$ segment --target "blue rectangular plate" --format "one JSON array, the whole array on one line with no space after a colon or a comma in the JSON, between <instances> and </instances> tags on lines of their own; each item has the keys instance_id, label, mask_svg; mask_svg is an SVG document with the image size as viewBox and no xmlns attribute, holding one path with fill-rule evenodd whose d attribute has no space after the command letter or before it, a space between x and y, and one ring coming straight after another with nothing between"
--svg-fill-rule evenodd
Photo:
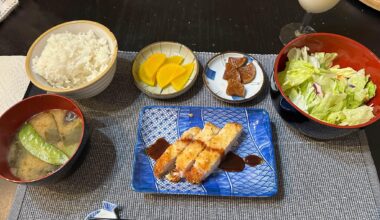
<instances>
[{"instance_id":1,"label":"blue rectangular plate","mask_svg":"<svg viewBox=\"0 0 380 220\"><path fill-rule=\"evenodd\" d=\"M133 189L138 192L151 193L180 194L224 196L255 197L267 197L274 196L278 190L278 186L275 157L270 124L270 120L268 114L265 110L249 108L222 108L200 107L176 107L154 106L147 106L142 109L140 113L137 135L137 140L134 151L134 158L132 182ZM240 123L243 127L243 132L239 140L239 146L232 149L235 153L242 157L253 154L260 156L264 159L263 163L255 167L246 166L242 172L228 172L217 170L212 174L200 185L196 185L185 182L173 183L165 179L158 179L154 177L153 172L154 161L146 155L145 150L148 146L154 143L158 138L164 137L170 144L179 138L183 132L192 127L196 126L203 128L204 122L210 122L221 128L228 122L235 122Z\"/></svg>"}]
</instances>

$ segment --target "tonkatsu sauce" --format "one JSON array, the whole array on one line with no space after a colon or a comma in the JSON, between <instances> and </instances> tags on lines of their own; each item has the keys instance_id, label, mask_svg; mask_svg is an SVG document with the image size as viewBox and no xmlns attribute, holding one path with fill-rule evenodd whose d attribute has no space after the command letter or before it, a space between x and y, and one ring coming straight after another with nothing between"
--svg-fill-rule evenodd
<instances>
[{"instance_id":1,"label":"tonkatsu sauce","mask_svg":"<svg viewBox=\"0 0 380 220\"><path fill-rule=\"evenodd\" d=\"M262 158L258 156L254 155L249 155L244 158L244 159L237 155L232 152L229 152L225 157L219 166L220 169L225 171L228 172L240 172L244 170L246 164L252 167L254 167L262 163Z\"/></svg>"},{"instance_id":2,"label":"tonkatsu sauce","mask_svg":"<svg viewBox=\"0 0 380 220\"><path fill-rule=\"evenodd\" d=\"M155 143L148 147L146 150L147 155L153 159L156 160L161 156L170 145L164 138L158 138Z\"/></svg>"},{"instance_id":3,"label":"tonkatsu sauce","mask_svg":"<svg viewBox=\"0 0 380 220\"><path fill-rule=\"evenodd\" d=\"M248 165L253 167L258 165L262 163L262 161L263 161L261 157L254 155L250 155L248 156L247 156L244 158L244 162Z\"/></svg>"},{"instance_id":4,"label":"tonkatsu sauce","mask_svg":"<svg viewBox=\"0 0 380 220\"><path fill-rule=\"evenodd\" d=\"M240 172L244 169L245 165L244 160L239 156L231 152L229 152L219 166L219 168L225 171L230 172Z\"/></svg>"}]
</instances>

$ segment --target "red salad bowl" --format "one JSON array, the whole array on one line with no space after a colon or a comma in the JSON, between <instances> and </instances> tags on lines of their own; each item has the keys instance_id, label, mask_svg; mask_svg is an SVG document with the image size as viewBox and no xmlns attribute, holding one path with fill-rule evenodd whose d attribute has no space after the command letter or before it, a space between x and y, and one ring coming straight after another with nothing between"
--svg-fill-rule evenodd
<instances>
[{"instance_id":1,"label":"red salad bowl","mask_svg":"<svg viewBox=\"0 0 380 220\"><path fill-rule=\"evenodd\" d=\"M271 79L271 96L274 106L283 119L291 126L307 136L318 139L332 139L347 135L359 129L374 123L380 119L380 113L379 109L380 103L380 59L370 50L361 44L349 38L340 35L328 33L315 33L302 35L287 44L279 53L276 59L273 72ZM279 82L279 73L285 69L285 65L288 59L287 54L290 49L295 47L299 48L304 46L310 47L310 53L317 52L336 52L338 55L333 64L343 67L351 67L356 70L364 68L366 73L370 75L371 80L377 85L376 95L366 105L374 105L374 111L375 117L365 123L352 126L343 126L327 123L311 116L300 109L286 96Z\"/></svg>"},{"instance_id":2,"label":"red salad bowl","mask_svg":"<svg viewBox=\"0 0 380 220\"><path fill-rule=\"evenodd\" d=\"M37 185L55 182L68 174L70 169L79 156L85 145L86 135L85 123L83 115L78 106L71 100L62 96L51 94L46 94L42 95L38 95L27 98L14 105L3 114L0 118L0 177L6 180L16 183ZM64 164L52 173L37 179L25 181L20 179L12 174L8 164L7 157L12 139L22 124L34 115L50 109L62 109L72 111L81 119L83 124L82 129L81 142L73 156Z\"/></svg>"}]
</instances>

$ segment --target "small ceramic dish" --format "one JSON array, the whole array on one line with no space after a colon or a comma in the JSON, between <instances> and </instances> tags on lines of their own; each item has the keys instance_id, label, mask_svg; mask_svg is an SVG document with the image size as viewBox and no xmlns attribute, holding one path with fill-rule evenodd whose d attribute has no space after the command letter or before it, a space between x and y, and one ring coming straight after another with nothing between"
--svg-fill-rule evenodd
<instances>
[{"instance_id":1,"label":"small ceramic dish","mask_svg":"<svg viewBox=\"0 0 380 220\"><path fill-rule=\"evenodd\" d=\"M114 76L116 69L118 47L116 39L112 32L108 28L101 24L96 22L85 20L76 20L74 21L66 22L53 27L48 30L38 37L30 47L26 57L25 66L27 75L34 85L41 89L46 91L49 93L53 93L66 96L75 99L81 99L93 97L105 90L111 82ZM107 40L111 53L111 58L108 64L108 67L93 79L77 87L71 88L57 88L53 87L42 77L33 71L32 64L33 57L40 56L47 43L48 38L53 34L68 32L76 34L89 31L89 29L93 31L97 37L101 37Z\"/></svg>"},{"instance_id":2,"label":"small ceramic dish","mask_svg":"<svg viewBox=\"0 0 380 220\"><path fill-rule=\"evenodd\" d=\"M85 220L98 219L119 219L117 214L116 213L117 205L106 201L103 201L102 204L102 208L94 211L89 214L85 217Z\"/></svg>"},{"instance_id":3,"label":"small ceramic dish","mask_svg":"<svg viewBox=\"0 0 380 220\"><path fill-rule=\"evenodd\" d=\"M211 58L207 63L204 71L202 76L205 84L207 87L215 97L223 101L230 103L241 103L252 100L261 90L263 86L264 82L264 74L262 69L257 60L250 55L238 52L226 52L217 55ZM244 56L247 57L247 64L252 63L256 69L256 76L253 81L249 83L244 85L246 92L245 97L231 96L226 94L227 84L227 80L223 79L226 63L228 62L228 58L231 57L239 58Z\"/></svg>"},{"instance_id":4,"label":"small ceramic dish","mask_svg":"<svg viewBox=\"0 0 380 220\"><path fill-rule=\"evenodd\" d=\"M142 49L137 55L133 63L132 70L135 85L144 93L149 96L153 98L162 99L168 99L176 97L188 91L195 82L198 75L199 69L199 65L197 60L193 52L189 48L182 44L174 42L169 42L163 41L151 44ZM182 90L177 91L170 85L162 89L158 86L150 86L144 83L139 79L138 75L138 71L140 67L148 57L155 53L163 53L168 57L178 55L184 58L182 64L194 63L193 71L188 81Z\"/></svg>"}]
</instances>

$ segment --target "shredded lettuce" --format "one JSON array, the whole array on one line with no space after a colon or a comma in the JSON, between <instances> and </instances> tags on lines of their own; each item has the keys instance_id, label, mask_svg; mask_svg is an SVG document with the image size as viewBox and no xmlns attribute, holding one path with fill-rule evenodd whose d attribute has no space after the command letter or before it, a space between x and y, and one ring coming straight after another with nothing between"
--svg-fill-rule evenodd
<instances>
[{"instance_id":1,"label":"shredded lettuce","mask_svg":"<svg viewBox=\"0 0 380 220\"><path fill-rule=\"evenodd\" d=\"M284 92L292 101L296 105L305 112L316 118L329 123L340 125L355 125L364 123L370 120L374 116L373 111L373 107L364 104L376 95L376 86L365 73L364 69L357 71L350 67L340 68L340 65L333 66L333 60L337 57L338 53L332 53L318 52L309 54L309 47L302 48L294 48L290 49L287 55L288 59L285 70L279 73L279 80Z\"/></svg>"}]
</instances>

